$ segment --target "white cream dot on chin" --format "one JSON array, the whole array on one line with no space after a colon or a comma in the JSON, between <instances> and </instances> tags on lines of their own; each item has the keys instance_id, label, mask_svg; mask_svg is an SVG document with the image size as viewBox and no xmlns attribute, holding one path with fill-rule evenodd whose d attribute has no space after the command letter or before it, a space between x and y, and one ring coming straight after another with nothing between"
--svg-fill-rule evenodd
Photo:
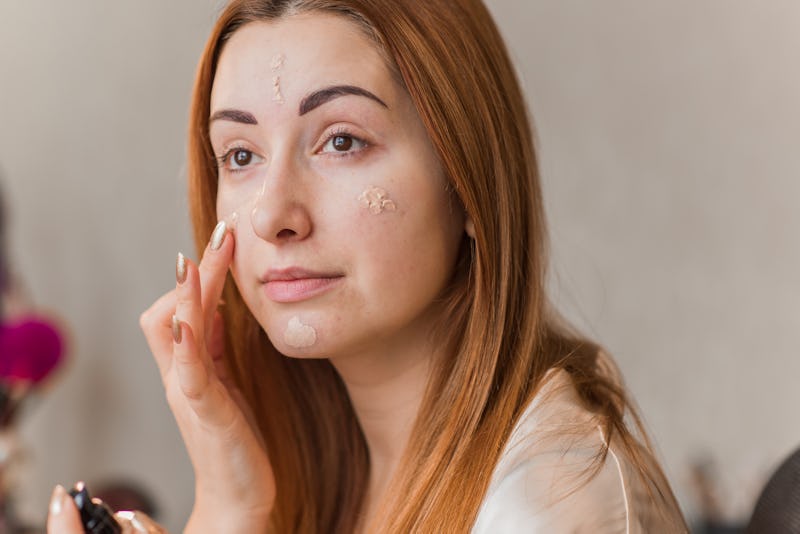
<instances>
[{"instance_id":1,"label":"white cream dot on chin","mask_svg":"<svg viewBox=\"0 0 800 534\"><path fill-rule=\"evenodd\" d=\"M297 315L290 319L284 334L284 342L289 346L295 348L306 348L312 346L316 341L317 336L316 331L313 327L302 323Z\"/></svg>"},{"instance_id":2,"label":"white cream dot on chin","mask_svg":"<svg viewBox=\"0 0 800 534\"><path fill-rule=\"evenodd\" d=\"M372 186L362 192L358 198L359 202L373 214L379 214L385 211L396 211L396 203L388 197L387 191L379 187Z\"/></svg>"}]
</instances>

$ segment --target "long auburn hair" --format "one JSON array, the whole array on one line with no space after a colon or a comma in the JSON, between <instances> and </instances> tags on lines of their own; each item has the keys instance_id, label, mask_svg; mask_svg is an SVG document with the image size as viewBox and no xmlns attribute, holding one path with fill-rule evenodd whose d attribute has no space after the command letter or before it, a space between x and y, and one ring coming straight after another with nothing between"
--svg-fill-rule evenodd
<instances>
[{"instance_id":1,"label":"long auburn hair","mask_svg":"<svg viewBox=\"0 0 800 534\"><path fill-rule=\"evenodd\" d=\"M595 345L574 334L548 305L545 290L547 238L533 139L524 99L504 44L490 14L479 0L232 0L222 12L210 36L198 66L190 115L188 156L189 194L197 250L202 251L216 222L217 166L209 138L210 95L220 52L235 31L249 22L274 20L297 13L318 12L339 15L359 26L385 55L388 66L411 96L453 189L475 226L475 240L465 237L454 278L442 300L448 328L440 332L452 356L436 363L401 466L393 482L392 498L382 508L380 529L389 532L468 532L474 522L495 465L514 424L552 367L567 370L585 407L597 415L608 443L612 439L629 455L653 497L667 509L678 509L668 483L652 456L649 441L609 359ZM230 277L225 288L226 355L232 374L253 411L271 459L278 490L270 527L277 532L352 532L358 524L369 474L369 451L342 381L328 360L289 359L278 353L245 305ZM597 454L597 469L608 451L604 446ZM631 417L642 444L624 420Z\"/></svg>"}]
</instances>

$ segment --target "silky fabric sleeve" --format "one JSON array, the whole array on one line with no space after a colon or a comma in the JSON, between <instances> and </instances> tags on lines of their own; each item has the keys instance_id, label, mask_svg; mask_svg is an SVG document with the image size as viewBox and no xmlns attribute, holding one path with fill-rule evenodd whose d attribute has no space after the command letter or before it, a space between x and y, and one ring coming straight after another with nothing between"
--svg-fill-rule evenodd
<instances>
[{"instance_id":1,"label":"silky fabric sleeve","mask_svg":"<svg viewBox=\"0 0 800 534\"><path fill-rule=\"evenodd\" d=\"M679 510L661 509L629 457L613 440L608 443L600 420L583 407L567 373L562 370L551 370L545 377L543 387L531 401L517 421L493 471L492 478L472 530L473 534L555 533L631 534L687 532ZM607 454L601 454L608 444Z\"/></svg>"},{"instance_id":2,"label":"silky fabric sleeve","mask_svg":"<svg viewBox=\"0 0 800 534\"><path fill-rule=\"evenodd\" d=\"M633 532L629 524L629 505L624 480L615 455L610 452L596 474L590 478L586 471L590 466L596 450L582 449L573 449L568 451L545 453L521 463L494 484L483 504L473 529L473 534L526 533L579 533L614 534Z\"/></svg>"}]
</instances>

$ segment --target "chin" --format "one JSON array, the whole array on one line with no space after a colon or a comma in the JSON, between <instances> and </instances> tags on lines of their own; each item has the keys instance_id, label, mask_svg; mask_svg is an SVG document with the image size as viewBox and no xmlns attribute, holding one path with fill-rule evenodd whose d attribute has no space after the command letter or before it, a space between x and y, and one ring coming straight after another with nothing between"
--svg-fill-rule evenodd
<instances>
[{"instance_id":1,"label":"chin","mask_svg":"<svg viewBox=\"0 0 800 534\"><path fill-rule=\"evenodd\" d=\"M320 322L313 314L298 312L299 313L272 314L268 323L259 321L270 341L277 351L288 357L304 359L309 358L323 358L322 352L323 348L320 337Z\"/></svg>"}]
</instances>

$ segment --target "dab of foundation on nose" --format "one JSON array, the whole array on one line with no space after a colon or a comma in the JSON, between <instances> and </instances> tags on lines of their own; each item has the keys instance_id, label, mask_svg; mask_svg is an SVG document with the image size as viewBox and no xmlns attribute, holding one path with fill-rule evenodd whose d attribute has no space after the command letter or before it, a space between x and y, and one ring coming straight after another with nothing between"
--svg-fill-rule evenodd
<instances>
[{"instance_id":1,"label":"dab of foundation on nose","mask_svg":"<svg viewBox=\"0 0 800 534\"><path fill-rule=\"evenodd\" d=\"M290 319L284 334L284 342L291 347L296 348L306 348L312 346L316 341L317 335L315 329L311 326L302 323L297 315Z\"/></svg>"},{"instance_id":2,"label":"dab of foundation on nose","mask_svg":"<svg viewBox=\"0 0 800 534\"><path fill-rule=\"evenodd\" d=\"M261 224L266 221L265 217L268 215L263 208L261 201L265 194L267 182L265 180L258 192L250 201L250 218L253 228L259 228Z\"/></svg>"},{"instance_id":3,"label":"dab of foundation on nose","mask_svg":"<svg viewBox=\"0 0 800 534\"><path fill-rule=\"evenodd\" d=\"M379 214L385 211L396 211L396 206L394 201L389 198L387 192L381 188L373 186L362 192L358 199L362 205L368 209L372 214Z\"/></svg>"}]
</instances>

